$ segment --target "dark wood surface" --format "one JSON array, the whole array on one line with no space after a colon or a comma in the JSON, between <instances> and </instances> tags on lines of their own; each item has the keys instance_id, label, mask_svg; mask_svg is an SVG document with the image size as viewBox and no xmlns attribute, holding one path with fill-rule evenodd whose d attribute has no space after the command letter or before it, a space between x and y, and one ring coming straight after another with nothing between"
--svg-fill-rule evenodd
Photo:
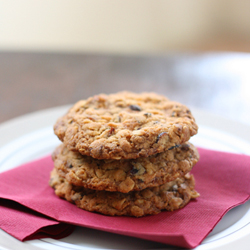
<instances>
[{"instance_id":1,"label":"dark wood surface","mask_svg":"<svg viewBox=\"0 0 250 250\"><path fill-rule=\"evenodd\" d=\"M72 103L98 93L110 93L124 90L128 90L137 92L152 91L163 94L174 100L184 103L190 107L194 107L250 125L250 54L238 53L176 54L157 56L134 56L83 54L22 53L0 52L0 123L24 114L48 108Z\"/></svg>"}]
</instances>

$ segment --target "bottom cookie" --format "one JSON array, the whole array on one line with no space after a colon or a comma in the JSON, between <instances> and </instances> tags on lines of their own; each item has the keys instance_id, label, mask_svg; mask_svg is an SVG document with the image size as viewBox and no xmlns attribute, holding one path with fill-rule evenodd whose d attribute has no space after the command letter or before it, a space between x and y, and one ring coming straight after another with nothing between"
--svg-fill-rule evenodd
<instances>
[{"instance_id":1,"label":"bottom cookie","mask_svg":"<svg viewBox=\"0 0 250 250\"><path fill-rule=\"evenodd\" d=\"M67 182L64 178L60 177L55 168L51 174L50 184L55 190L55 194L60 197L65 199L70 202L75 204L80 208L88 211L101 213L106 215L115 216L115 215L122 216L130 216L139 217L152 214L157 214L164 210L171 211L179 209L185 206L190 200L198 197L199 195L194 189L195 183L193 175L187 174L183 177L156 187L146 189L139 191L133 191L126 193L103 191L94 190L72 185Z\"/></svg>"}]
</instances>

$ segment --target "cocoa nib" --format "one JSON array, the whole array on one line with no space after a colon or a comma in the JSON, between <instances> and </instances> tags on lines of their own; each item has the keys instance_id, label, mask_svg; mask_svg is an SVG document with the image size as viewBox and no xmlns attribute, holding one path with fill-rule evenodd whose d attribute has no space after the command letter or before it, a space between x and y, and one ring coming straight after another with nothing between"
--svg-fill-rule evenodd
<instances>
[{"instance_id":1,"label":"cocoa nib","mask_svg":"<svg viewBox=\"0 0 250 250\"><path fill-rule=\"evenodd\" d=\"M137 162L138 163L133 163L132 161L131 165L132 165L130 172L131 175L142 175L144 174L146 170L141 163Z\"/></svg>"},{"instance_id":2,"label":"cocoa nib","mask_svg":"<svg viewBox=\"0 0 250 250\"><path fill-rule=\"evenodd\" d=\"M176 111L173 111L171 115L171 117L176 117L177 115Z\"/></svg>"},{"instance_id":3,"label":"cocoa nib","mask_svg":"<svg viewBox=\"0 0 250 250\"><path fill-rule=\"evenodd\" d=\"M133 167L130 171L130 174L134 175L135 174L139 171L139 170Z\"/></svg>"},{"instance_id":4,"label":"cocoa nib","mask_svg":"<svg viewBox=\"0 0 250 250\"><path fill-rule=\"evenodd\" d=\"M162 132L157 136L156 143L158 143L162 136L163 136L168 133L164 132Z\"/></svg>"},{"instance_id":5,"label":"cocoa nib","mask_svg":"<svg viewBox=\"0 0 250 250\"><path fill-rule=\"evenodd\" d=\"M150 113L144 113L144 116L148 117L147 118L152 116L152 114Z\"/></svg>"},{"instance_id":6,"label":"cocoa nib","mask_svg":"<svg viewBox=\"0 0 250 250\"><path fill-rule=\"evenodd\" d=\"M190 147L190 145L188 144L182 144L181 146L181 150L186 151L188 151Z\"/></svg>"},{"instance_id":7,"label":"cocoa nib","mask_svg":"<svg viewBox=\"0 0 250 250\"><path fill-rule=\"evenodd\" d=\"M180 147L180 145L176 145L174 146L173 146L169 148L168 149L168 150L172 150L172 149Z\"/></svg>"},{"instance_id":8,"label":"cocoa nib","mask_svg":"<svg viewBox=\"0 0 250 250\"><path fill-rule=\"evenodd\" d=\"M109 133L111 135L114 133L115 129L114 127L111 127Z\"/></svg>"},{"instance_id":9,"label":"cocoa nib","mask_svg":"<svg viewBox=\"0 0 250 250\"><path fill-rule=\"evenodd\" d=\"M132 110L137 111L141 111L141 107L137 105L131 105L128 107Z\"/></svg>"}]
</instances>

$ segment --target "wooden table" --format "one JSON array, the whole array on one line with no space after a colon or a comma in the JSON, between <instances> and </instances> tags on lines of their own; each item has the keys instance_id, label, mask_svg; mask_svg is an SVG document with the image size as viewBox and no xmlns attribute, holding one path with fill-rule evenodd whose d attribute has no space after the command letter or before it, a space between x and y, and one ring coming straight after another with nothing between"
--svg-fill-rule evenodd
<instances>
[{"instance_id":1,"label":"wooden table","mask_svg":"<svg viewBox=\"0 0 250 250\"><path fill-rule=\"evenodd\" d=\"M184 103L190 107L194 107L250 125L250 54L239 53L193 54L178 54L147 56L131 56L88 54L69 54L0 52L0 123L21 115L39 110L76 102L78 100L101 92L110 93L125 90L138 92L147 91L154 91L165 95L174 100Z\"/></svg>"}]
</instances>

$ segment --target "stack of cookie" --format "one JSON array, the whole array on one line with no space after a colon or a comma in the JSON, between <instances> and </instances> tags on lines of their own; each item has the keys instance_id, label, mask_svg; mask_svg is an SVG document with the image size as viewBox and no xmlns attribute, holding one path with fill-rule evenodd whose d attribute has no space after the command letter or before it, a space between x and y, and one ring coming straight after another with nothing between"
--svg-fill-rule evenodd
<instances>
[{"instance_id":1,"label":"stack of cookie","mask_svg":"<svg viewBox=\"0 0 250 250\"><path fill-rule=\"evenodd\" d=\"M184 207L190 200L199 196L194 187L194 177L189 172L199 159L198 151L188 140L197 133L198 128L194 118L187 107L179 103L171 101L165 97L154 93L147 93L137 94L129 92L122 92L109 95L102 94L77 102L63 117L59 118L54 127L55 133L63 143L56 148L52 156L54 163L54 168L51 174L50 184L55 190L56 195L73 203L83 209L108 215L122 215L139 217L150 214L156 214L164 210L172 211Z\"/></svg>"}]
</instances>

